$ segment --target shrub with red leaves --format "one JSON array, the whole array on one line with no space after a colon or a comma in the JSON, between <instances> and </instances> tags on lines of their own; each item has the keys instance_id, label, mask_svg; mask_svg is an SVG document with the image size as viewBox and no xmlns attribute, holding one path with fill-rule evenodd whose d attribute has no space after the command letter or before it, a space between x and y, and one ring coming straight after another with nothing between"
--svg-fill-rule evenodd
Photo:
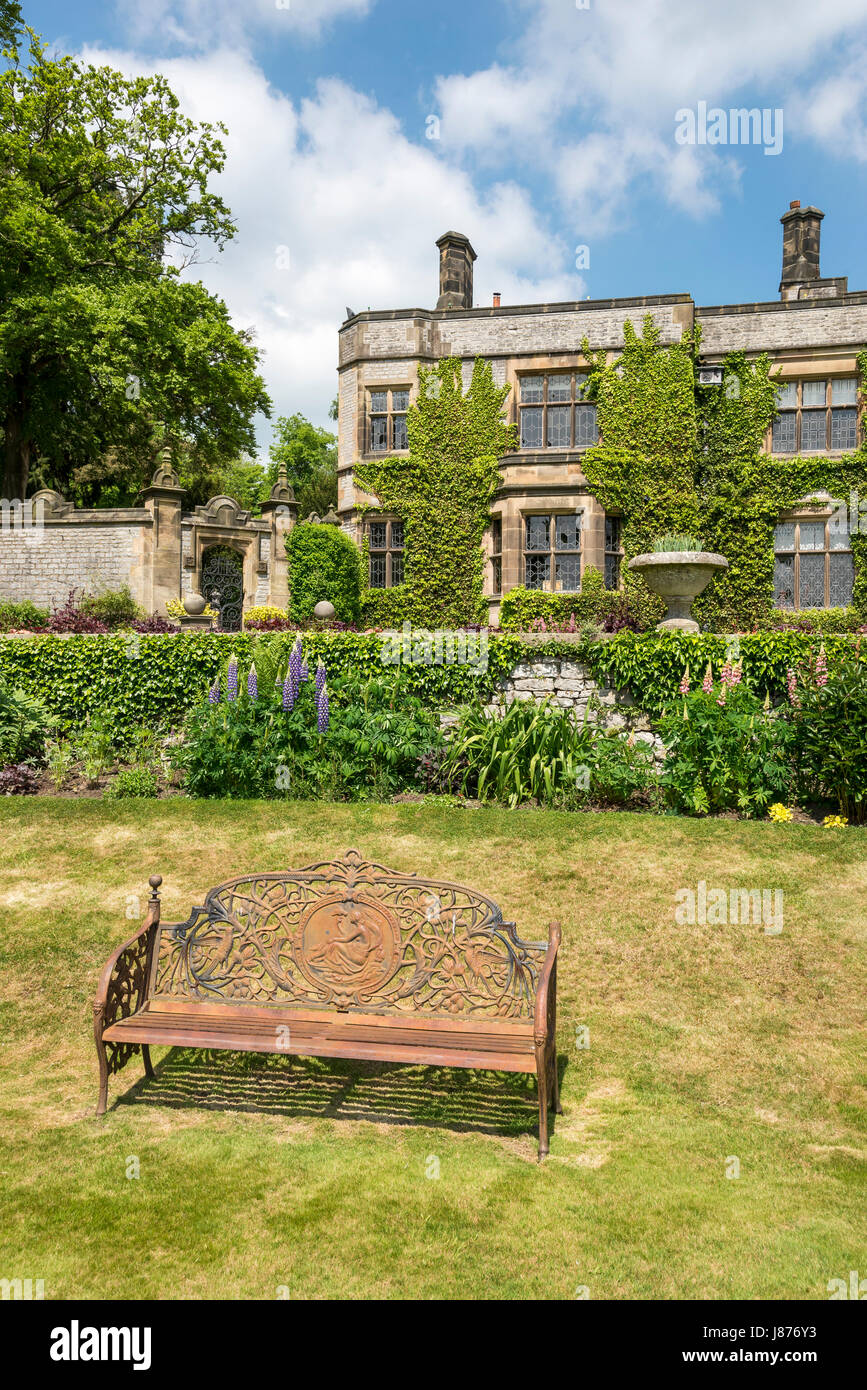
<instances>
[{"instance_id":1,"label":"shrub with red leaves","mask_svg":"<svg viewBox=\"0 0 867 1390\"><path fill-rule=\"evenodd\" d=\"M134 621L131 625L136 632L146 634L159 633L176 634L181 631L180 627L160 616L156 615L151 617Z\"/></svg>"},{"instance_id":2,"label":"shrub with red leaves","mask_svg":"<svg viewBox=\"0 0 867 1390\"><path fill-rule=\"evenodd\" d=\"M36 771L26 763L10 765L0 770L0 795L33 794L37 791L38 775Z\"/></svg>"},{"instance_id":3,"label":"shrub with red leaves","mask_svg":"<svg viewBox=\"0 0 867 1390\"><path fill-rule=\"evenodd\" d=\"M104 623L81 612L75 600L76 591L73 587L65 604L61 607L54 606L47 625L47 631L54 633L83 633L88 634L105 633L109 630Z\"/></svg>"}]
</instances>

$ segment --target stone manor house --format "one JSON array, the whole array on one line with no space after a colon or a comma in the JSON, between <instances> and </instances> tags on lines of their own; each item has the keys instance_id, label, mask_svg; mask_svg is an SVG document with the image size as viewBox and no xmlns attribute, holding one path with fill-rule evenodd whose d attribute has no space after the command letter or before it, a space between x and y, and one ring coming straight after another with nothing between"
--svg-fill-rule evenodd
<instances>
[{"instance_id":1,"label":"stone manor house","mask_svg":"<svg viewBox=\"0 0 867 1390\"><path fill-rule=\"evenodd\" d=\"M495 381L511 385L507 409L518 428L519 448L501 460L501 480L485 542L490 621L497 622L501 595L519 584L556 592L578 591L585 567L596 566L612 588L619 582L621 520L605 513L587 486L581 456L597 439L596 411L583 395L587 366L579 349L583 338L616 356L624 344L623 322L653 315L665 344L701 322L703 369L712 379L727 352L769 353L785 384L765 448L774 454L839 454L851 451L863 437L856 355L867 343L867 291L849 292L846 277L823 278L819 258L822 211L794 203L783 216L782 274L777 301L698 307L688 294L550 304L475 306L473 296L474 250L466 236L450 231L439 239L439 297L434 309L412 308L354 314L339 329L339 514L324 519L369 542L370 584L384 589L401 583L404 573L404 538L400 519L386 514L353 481L356 461L407 449L407 410L418 390L418 368L447 354L462 357L466 380L478 354L491 362ZM239 628L243 612L259 602L285 606L289 598L285 536L298 519L295 498L283 475L257 518L224 495L188 511L177 475L166 461L132 508L79 509L47 489L22 503L0 503L0 600L30 600L42 606L64 602L70 590L117 589L126 584L146 611L165 617L166 603L193 590L218 603L223 627ZM850 601L854 569L847 536L830 523L833 508L812 506L781 515L777 529L776 588L781 607L840 606Z\"/></svg>"},{"instance_id":2,"label":"stone manor house","mask_svg":"<svg viewBox=\"0 0 867 1390\"><path fill-rule=\"evenodd\" d=\"M591 493L582 470L582 454L598 440L595 407L582 397L588 368L579 348L583 339L615 356L624 346L623 322L652 314L664 343L675 342L698 322L702 327L702 366L713 381L726 353L742 349L751 358L767 352L784 381L778 415L764 445L774 454L834 455L852 451L862 439L856 355L867 343L867 291L849 292L847 277L822 277L820 265L821 210L794 202L783 216L782 272L778 300L699 307L687 293L607 300L509 306L495 293L491 306L477 307L473 297L474 250L466 236L449 231L439 239L439 297L434 309L409 308L353 314L339 330L339 513L342 524L358 539L368 535L371 587L392 587L404 579L403 527L397 518L384 514L353 480L354 462L407 448L406 413L418 390L418 368L448 354L462 357L467 382L476 355L490 360L496 383L510 383L509 419L518 426L519 449L501 460L501 478L486 539L486 584L492 621L496 621L501 595L519 584L551 591L578 591L585 566L598 567L611 587L617 586L621 553L620 519L606 514ZM851 601L853 566L847 539L830 526L831 508L784 515L777 529L776 601L784 607L833 606Z\"/></svg>"}]
</instances>

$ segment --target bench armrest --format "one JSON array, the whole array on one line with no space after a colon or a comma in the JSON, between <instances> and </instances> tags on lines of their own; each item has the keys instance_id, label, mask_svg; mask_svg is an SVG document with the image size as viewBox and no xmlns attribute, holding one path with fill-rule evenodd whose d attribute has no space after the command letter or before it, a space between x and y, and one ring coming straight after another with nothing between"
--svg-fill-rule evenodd
<instances>
[{"instance_id":1,"label":"bench armrest","mask_svg":"<svg viewBox=\"0 0 867 1390\"><path fill-rule=\"evenodd\" d=\"M537 1046L543 1046L549 1038L549 1024L554 1022L556 1005L556 961L562 934L561 924L554 920L549 926L548 947L539 979L535 1002L534 1023L534 1041ZM549 1010L549 999L551 1006Z\"/></svg>"},{"instance_id":2,"label":"bench armrest","mask_svg":"<svg viewBox=\"0 0 867 1390\"><path fill-rule=\"evenodd\" d=\"M133 936L114 951L101 972L93 1007L96 1039L99 1043L106 1027L137 1012L146 998L150 964L160 918L160 902L157 892L161 879L155 875L150 881L153 890L145 917L139 930Z\"/></svg>"}]
</instances>

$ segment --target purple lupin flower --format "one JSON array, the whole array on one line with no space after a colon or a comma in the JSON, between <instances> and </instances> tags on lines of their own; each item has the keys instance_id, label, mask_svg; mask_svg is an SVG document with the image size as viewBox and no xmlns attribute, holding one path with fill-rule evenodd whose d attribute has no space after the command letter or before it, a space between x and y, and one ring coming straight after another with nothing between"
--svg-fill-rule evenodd
<instances>
[{"instance_id":1,"label":"purple lupin flower","mask_svg":"<svg viewBox=\"0 0 867 1390\"><path fill-rule=\"evenodd\" d=\"M218 676L212 687L210 687L208 696L210 705L217 705L220 701L220 687L219 678Z\"/></svg>"},{"instance_id":2,"label":"purple lupin flower","mask_svg":"<svg viewBox=\"0 0 867 1390\"><path fill-rule=\"evenodd\" d=\"M237 700L238 686L238 669L236 657L232 656L228 664L227 675L227 699L231 702Z\"/></svg>"},{"instance_id":3,"label":"purple lupin flower","mask_svg":"<svg viewBox=\"0 0 867 1390\"><path fill-rule=\"evenodd\" d=\"M327 732L329 724L329 703L328 698L327 685L323 684L317 698L317 718L318 730L320 734Z\"/></svg>"},{"instance_id":4,"label":"purple lupin flower","mask_svg":"<svg viewBox=\"0 0 867 1390\"><path fill-rule=\"evenodd\" d=\"M258 695L257 678L255 663L251 663L248 675L247 684L247 691L251 700L255 701Z\"/></svg>"},{"instance_id":5,"label":"purple lupin flower","mask_svg":"<svg viewBox=\"0 0 867 1390\"><path fill-rule=\"evenodd\" d=\"M324 664L320 661L316 668L315 679L315 690L317 702L326 683L327 673Z\"/></svg>"},{"instance_id":6,"label":"purple lupin flower","mask_svg":"<svg viewBox=\"0 0 867 1390\"><path fill-rule=\"evenodd\" d=\"M303 682L309 680L309 667L307 663L303 662L300 667L299 676L299 680Z\"/></svg>"},{"instance_id":7,"label":"purple lupin flower","mask_svg":"<svg viewBox=\"0 0 867 1390\"><path fill-rule=\"evenodd\" d=\"M295 693L297 694L300 678L300 673L302 665L302 653L301 640L299 636L290 654L289 672L291 676Z\"/></svg>"},{"instance_id":8,"label":"purple lupin flower","mask_svg":"<svg viewBox=\"0 0 867 1390\"><path fill-rule=\"evenodd\" d=\"M291 710L294 706L296 695L296 689L291 667L291 663L287 670L283 685L282 707L284 711Z\"/></svg>"}]
</instances>

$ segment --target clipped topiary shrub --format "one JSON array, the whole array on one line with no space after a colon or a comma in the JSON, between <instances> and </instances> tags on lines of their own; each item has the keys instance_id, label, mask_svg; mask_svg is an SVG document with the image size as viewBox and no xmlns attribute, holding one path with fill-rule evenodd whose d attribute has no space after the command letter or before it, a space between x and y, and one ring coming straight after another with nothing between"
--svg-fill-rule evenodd
<instances>
[{"instance_id":1,"label":"clipped topiary shrub","mask_svg":"<svg viewBox=\"0 0 867 1390\"><path fill-rule=\"evenodd\" d=\"M583 574L581 592L554 594L539 590L517 587L504 595L500 609L500 625L504 631L576 631L583 623L592 622L607 631L618 631L623 629L642 630L649 625L652 615L647 615L631 590L606 590L600 570L588 565Z\"/></svg>"},{"instance_id":2,"label":"clipped topiary shrub","mask_svg":"<svg viewBox=\"0 0 867 1390\"><path fill-rule=\"evenodd\" d=\"M290 618L297 622L311 619L317 603L326 599L333 604L336 618L342 622L355 624L359 623L363 573L361 553L353 541L338 526L304 522L295 526L286 541L289 560Z\"/></svg>"},{"instance_id":3,"label":"clipped topiary shrub","mask_svg":"<svg viewBox=\"0 0 867 1390\"><path fill-rule=\"evenodd\" d=\"M390 589L367 589L363 595L361 602L361 626L365 628L387 628L398 627L406 620L411 620L411 599L409 591L404 584Z\"/></svg>"}]
</instances>

